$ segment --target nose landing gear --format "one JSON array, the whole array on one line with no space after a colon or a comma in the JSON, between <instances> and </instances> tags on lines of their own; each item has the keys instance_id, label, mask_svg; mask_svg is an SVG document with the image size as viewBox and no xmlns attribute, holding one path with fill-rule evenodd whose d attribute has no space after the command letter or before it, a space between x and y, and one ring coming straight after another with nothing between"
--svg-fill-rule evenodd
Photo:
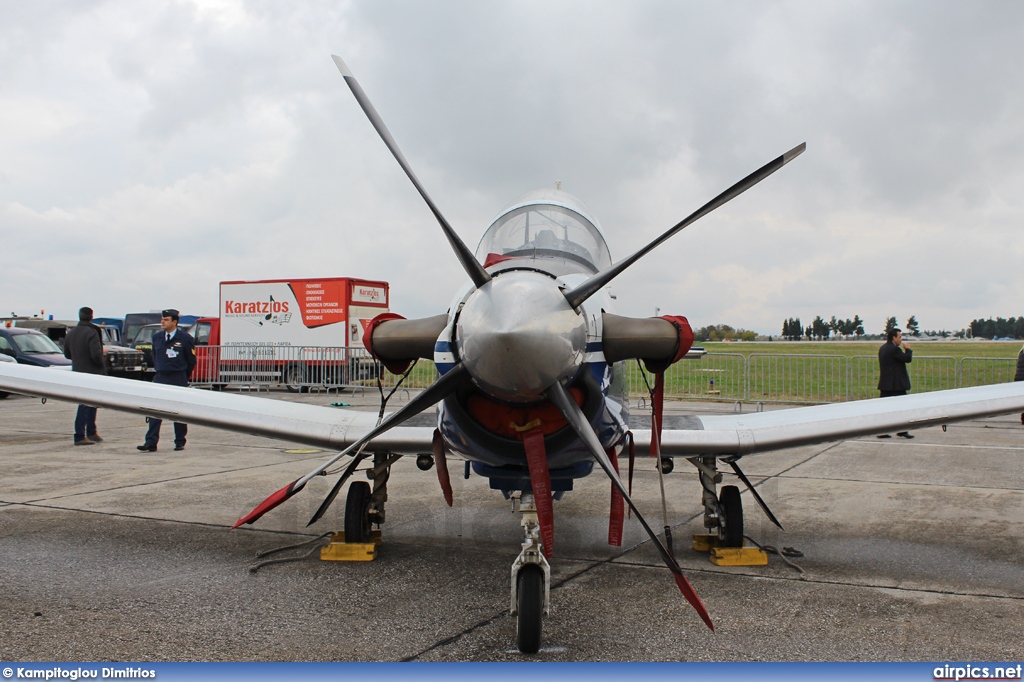
<instances>
[{"instance_id":1,"label":"nose landing gear","mask_svg":"<svg viewBox=\"0 0 1024 682\"><path fill-rule=\"evenodd\" d=\"M514 509L522 514L521 524L524 529L525 537L520 554L513 563L511 570L511 614L517 616L517 644L521 653L536 654L540 647L542 624L542 618L549 613L550 566L543 555L540 537L540 529L533 494L522 493L518 500L513 498Z\"/></svg>"}]
</instances>

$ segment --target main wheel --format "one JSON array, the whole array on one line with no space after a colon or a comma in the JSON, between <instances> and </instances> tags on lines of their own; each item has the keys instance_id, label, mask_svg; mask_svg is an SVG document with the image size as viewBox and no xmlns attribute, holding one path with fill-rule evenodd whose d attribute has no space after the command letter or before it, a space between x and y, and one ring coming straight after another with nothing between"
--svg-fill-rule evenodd
<instances>
[{"instance_id":1,"label":"main wheel","mask_svg":"<svg viewBox=\"0 0 1024 682\"><path fill-rule=\"evenodd\" d=\"M372 493L369 483L358 480L350 485L347 496L344 524L345 528L345 543L367 543L371 541L371 525L368 512Z\"/></svg>"},{"instance_id":2,"label":"main wheel","mask_svg":"<svg viewBox=\"0 0 1024 682\"><path fill-rule=\"evenodd\" d=\"M722 513L719 526L719 543L721 547L743 547L743 515L741 498L739 489L735 486L723 486L720 493L719 502Z\"/></svg>"},{"instance_id":3,"label":"main wheel","mask_svg":"<svg viewBox=\"0 0 1024 682\"><path fill-rule=\"evenodd\" d=\"M517 580L517 642L520 652L528 654L537 653L540 647L543 611L544 589L544 573L540 567L533 565L526 565L518 571Z\"/></svg>"},{"instance_id":4,"label":"main wheel","mask_svg":"<svg viewBox=\"0 0 1024 682\"><path fill-rule=\"evenodd\" d=\"M289 392L300 392L305 382L305 366L298 364L292 364L285 367L282 374L282 382Z\"/></svg>"}]
</instances>

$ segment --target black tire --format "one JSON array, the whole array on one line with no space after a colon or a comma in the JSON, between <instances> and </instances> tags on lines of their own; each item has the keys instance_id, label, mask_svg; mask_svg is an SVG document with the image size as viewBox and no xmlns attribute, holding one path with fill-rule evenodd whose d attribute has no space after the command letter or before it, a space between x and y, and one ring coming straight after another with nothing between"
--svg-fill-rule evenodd
<instances>
[{"instance_id":1,"label":"black tire","mask_svg":"<svg viewBox=\"0 0 1024 682\"><path fill-rule=\"evenodd\" d=\"M670 457L663 457L660 462L661 466L661 470L663 474L667 474L671 473L674 469L674 460Z\"/></svg>"},{"instance_id":2,"label":"black tire","mask_svg":"<svg viewBox=\"0 0 1024 682\"><path fill-rule=\"evenodd\" d=\"M10 394L7 392L0 391L0 399L6 399Z\"/></svg>"},{"instance_id":3,"label":"black tire","mask_svg":"<svg viewBox=\"0 0 1024 682\"><path fill-rule=\"evenodd\" d=\"M526 654L534 654L539 651L541 638L544 594L544 573L540 567L533 565L525 565L517 574L517 643L519 651Z\"/></svg>"},{"instance_id":4,"label":"black tire","mask_svg":"<svg viewBox=\"0 0 1024 682\"><path fill-rule=\"evenodd\" d=\"M743 518L742 503L739 489L735 486L723 486L720 493L719 502L722 514L719 529L719 544L723 547L737 548L743 546Z\"/></svg>"},{"instance_id":5,"label":"black tire","mask_svg":"<svg viewBox=\"0 0 1024 682\"><path fill-rule=\"evenodd\" d=\"M300 392L305 382L305 366L298 364L292 364L285 367L282 373L282 382L289 392Z\"/></svg>"},{"instance_id":6,"label":"black tire","mask_svg":"<svg viewBox=\"0 0 1024 682\"><path fill-rule=\"evenodd\" d=\"M345 543L367 543L371 541L371 525L368 513L372 491L368 482L358 481L350 485L347 496L344 524L345 528Z\"/></svg>"}]
</instances>

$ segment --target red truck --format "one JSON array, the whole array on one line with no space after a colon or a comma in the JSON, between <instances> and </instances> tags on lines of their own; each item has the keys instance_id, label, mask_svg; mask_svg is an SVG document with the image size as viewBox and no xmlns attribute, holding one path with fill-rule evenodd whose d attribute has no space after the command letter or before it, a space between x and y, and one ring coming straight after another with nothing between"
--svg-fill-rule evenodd
<instances>
[{"instance_id":1,"label":"red truck","mask_svg":"<svg viewBox=\"0 0 1024 682\"><path fill-rule=\"evenodd\" d=\"M218 387L231 383L283 383L289 390L298 391L313 385L340 385L371 378L376 367L362 346L363 325L389 309L389 286L387 282L345 278L319 278L283 280L231 281L220 283L219 318L199 318L191 331L197 342L197 365L192 375L193 383L208 383Z\"/></svg>"}]
</instances>

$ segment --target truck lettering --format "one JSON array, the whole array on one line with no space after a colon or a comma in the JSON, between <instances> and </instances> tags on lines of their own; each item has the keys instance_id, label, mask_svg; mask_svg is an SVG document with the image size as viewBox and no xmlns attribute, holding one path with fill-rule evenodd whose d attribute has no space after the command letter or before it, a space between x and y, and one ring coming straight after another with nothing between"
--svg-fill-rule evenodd
<instances>
[{"instance_id":1,"label":"truck lettering","mask_svg":"<svg viewBox=\"0 0 1024 682\"><path fill-rule=\"evenodd\" d=\"M225 302L225 314L233 315L256 314L285 313L289 312L289 301L257 301L241 302L230 300L225 301Z\"/></svg>"}]
</instances>

